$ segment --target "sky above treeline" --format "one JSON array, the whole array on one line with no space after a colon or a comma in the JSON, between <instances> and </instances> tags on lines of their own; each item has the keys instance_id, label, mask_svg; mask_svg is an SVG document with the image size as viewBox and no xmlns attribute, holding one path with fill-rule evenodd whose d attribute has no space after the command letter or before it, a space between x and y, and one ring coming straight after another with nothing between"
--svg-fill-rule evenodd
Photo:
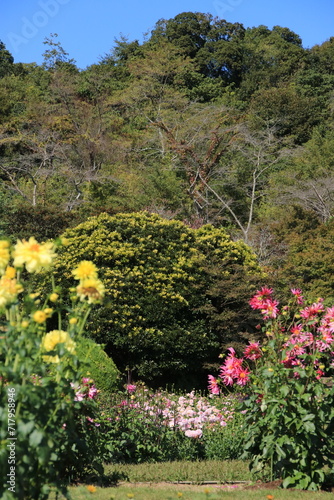
<instances>
[{"instance_id":1,"label":"sky above treeline","mask_svg":"<svg viewBox=\"0 0 334 500\"><path fill-rule=\"evenodd\" d=\"M145 0L138 1L129 0L0 0L0 38L14 57L15 62L34 63L43 63L43 54L47 47L42 43L53 34L58 34L57 39L81 69L99 62L101 58L110 53L115 44L115 40L124 36L130 41L137 40L141 43L150 36L150 32L159 19L170 19L183 12L195 12L208 13L231 22L238 22L243 24L245 28L264 25L271 29L276 25L289 28L302 38L304 48L310 48L327 40L334 35L334 0L169 0L164 2Z\"/></svg>"}]
</instances>

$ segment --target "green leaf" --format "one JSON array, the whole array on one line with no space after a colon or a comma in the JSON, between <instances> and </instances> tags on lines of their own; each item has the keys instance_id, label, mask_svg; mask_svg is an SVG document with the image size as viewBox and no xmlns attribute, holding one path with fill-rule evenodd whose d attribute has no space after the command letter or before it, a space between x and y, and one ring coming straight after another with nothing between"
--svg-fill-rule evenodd
<instances>
[{"instance_id":1,"label":"green leaf","mask_svg":"<svg viewBox=\"0 0 334 500\"><path fill-rule=\"evenodd\" d=\"M307 421L305 422L304 422L303 426L305 430L305 431L313 433L315 432L315 426L313 422Z\"/></svg>"},{"instance_id":2,"label":"green leaf","mask_svg":"<svg viewBox=\"0 0 334 500\"><path fill-rule=\"evenodd\" d=\"M267 408L267 404L264 402L261 403L261 407L260 407L262 412L264 412Z\"/></svg>"},{"instance_id":3,"label":"green leaf","mask_svg":"<svg viewBox=\"0 0 334 500\"><path fill-rule=\"evenodd\" d=\"M285 385L282 385L284 386L280 387L280 391L283 397L285 397L289 394L290 390L289 386Z\"/></svg>"},{"instance_id":4,"label":"green leaf","mask_svg":"<svg viewBox=\"0 0 334 500\"><path fill-rule=\"evenodd\" d=\"M313 420L315 419L315 415L313 414L308 414L302 417L302 421L307 422L305 421Z\"/></svg>"},{"instance_id":5,"label":"green leaf","mask_svg":"<svg viewBox=\"0 0 334 500\"><path fill-rule=\"evenodd\" d=\"M286 454L285 452L277 442L276 444L276 450L278 457L282 458L286 458Z\"/></svg>"},{"instance_id":6,"label":"green leaf","mask_svg":"<svg viewBox=\"0 0 334 500\"><path fill-rule=\"evenodd\" d=\"M288 488L290 485L294 485L295 483L295 481L293 477L288 477L284 479L282 485L283 488Z\"/></svg>"},{"instance_id":7,"label":"green leaf","mask_svg":"<svg viewBox=\"0 0 334 500\"><path fill-rule=\"evenodd\" d=\"M24 423L21 421L20 423L19 421L17 427L19 435L20 434L25 435L31 434L30 433L33 429L35 425L36 424L32 421Z\"/></svg>"},{"instance_id":8,"label":"green leaf","mask_svg":"<svg viewBox=\"0 0 334 500\"><path fill-rule=\"evenodd\" d=\"M29 439L29 445L36 448L41 442L44 436L43 432L37 429L36 429L30 434Z\"/></svg>"}]
</instances>

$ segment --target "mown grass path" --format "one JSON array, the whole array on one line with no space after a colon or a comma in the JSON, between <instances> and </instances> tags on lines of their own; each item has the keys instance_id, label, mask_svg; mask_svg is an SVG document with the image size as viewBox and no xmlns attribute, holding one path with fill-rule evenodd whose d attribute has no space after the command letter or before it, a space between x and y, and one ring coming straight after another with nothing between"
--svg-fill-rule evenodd
<instances>
[{"instance_id":1,"label":"mown grass path","mask_svg":"<svg viewBox=\"0 0 334 500\"><path fill-rule=\"evenodd\" d=\"M78 485L69 489L72 500L83 500L87 499L98 500L173 500L177 499L188 500L288 500L329 500L334 498L334 492L309 492L297 490L284 490L280 488L280 481L269 483L256 481L250 474L248 468L248 462L239 460L227 461L207 460L209 461L187 462L146 463L134 465L105 465L105 472L110 478L114 476L115 486L104 487L96 485ZM55 494L49 500L55 500ZM60 495L57 500L64 500Z\"/></svg>"}]
</instances>

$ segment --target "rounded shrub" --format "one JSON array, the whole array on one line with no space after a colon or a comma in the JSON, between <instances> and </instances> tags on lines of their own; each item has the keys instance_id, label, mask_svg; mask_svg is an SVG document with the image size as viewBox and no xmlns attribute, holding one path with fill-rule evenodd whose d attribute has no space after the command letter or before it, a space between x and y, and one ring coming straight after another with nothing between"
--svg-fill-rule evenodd
<instances>
[{"instance_id":1,"label":"rounded shrub","mask_svg":"<svg viewBox=\"0 0 334 500\"><path fill-rule=\"evenodd\" d=\"M203 378L202 368L205 363L215 360L224 343L238 339L238 334L244 327L245 318L240 313L247 303L253 290L252 283L261 273L253 253L243 242L234 242L224 230L208 225L193 230L179 221L165 219L155 214L141 213L111 215L103 214L91 218L74 228L66 230L63 236L67 244L62 248L55 267L56 278L65 284L71 277L71 270L76 263L83 260L93 260L98 267L106 290L104 305L98 308L88 322L89 336L99 343L105 344L105 350L113 359L119 369L152 384L174 383L185 388L194 387L199 378Z\"/></svg>"},{"instance_id":2,"label":"rounded shrub","mask_svg":"<svg viewBox=\"0 0 334 500\"><path fill-rule=\"evenodd\" d=\"M89 338L81 337L77 343L77 355L80 361L84 362L85 370L84 376L93 379L95 385L99 391L99 400L103 402L107 402L113 392L118 389L119 379L119 371L111 358L107 355L102 346Z\"/></svg>"}]
</instances>

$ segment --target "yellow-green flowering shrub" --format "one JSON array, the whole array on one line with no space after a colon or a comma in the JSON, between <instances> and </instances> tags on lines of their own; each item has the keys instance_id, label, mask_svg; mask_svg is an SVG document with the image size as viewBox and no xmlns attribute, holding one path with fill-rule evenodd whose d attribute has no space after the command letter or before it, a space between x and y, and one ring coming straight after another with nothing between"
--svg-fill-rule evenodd
<instances>
[{"instance_id":1,"label":"yellow-green flowering shrub","mask_svg":"<svg viewBox=\"0 0 334 500\"><path fill-rule=\"evenodd\" d=\"M63 293L53 282L50 292L43 295L30 288L29 275L38 273L44 270L50 270L56 255L56 245L52 242L40 244L32 237L27 241L18 241L12 248L8 241L0 240L0 468L1 472L0 487L0 499L39 500L48 498L50 488L54 487L66 494L68 481L80 478L85 472L95 470L102 471L94 428L91 424L97 412L97 406L94 400L97 393L92 380L86 377L87 367L80 362L77 353L77 345L93 303L101 302L105 289L97 274L97 268L90 262L79 262L71 276L79 282L71 292L72 304L66 306L65 313L62 298Z\"/></svg>"},{"instance_id":2,"label":"yellow-green flowering shrub","mask_svg":"<svg viewBox=\"0 0 334 500\"><path fill-rule=\"evenodd\" d=\"M224 230L207 225L195 231L178 221L165 219L155 214L141 213L109 215L102 214L65 232L66 245L62 248L55 264L55 277L65 285L71 277L71 269L81 260L94 261L100 269L106 296L103 307L99 308L90 318L87 329L90 336L98 342L106 345L106 349L120 369L133 371L134 375L152 383L178 382L181 376L183 385L189 382L190 388L194 380L190 378L200 374L203 363L216 358L223 342L231 341L231 334L236 336L241 323L237 317L244 303L247 308L253 278L259 276L260 270L250 249L241 242L233 242ZM221 323L229 327L229 337L225 340L220 332L228 333L222 328ZM219 294L212 288L219 285ZM242 287L244 298L240 292Z\"/></svg>"}]
</instances>

